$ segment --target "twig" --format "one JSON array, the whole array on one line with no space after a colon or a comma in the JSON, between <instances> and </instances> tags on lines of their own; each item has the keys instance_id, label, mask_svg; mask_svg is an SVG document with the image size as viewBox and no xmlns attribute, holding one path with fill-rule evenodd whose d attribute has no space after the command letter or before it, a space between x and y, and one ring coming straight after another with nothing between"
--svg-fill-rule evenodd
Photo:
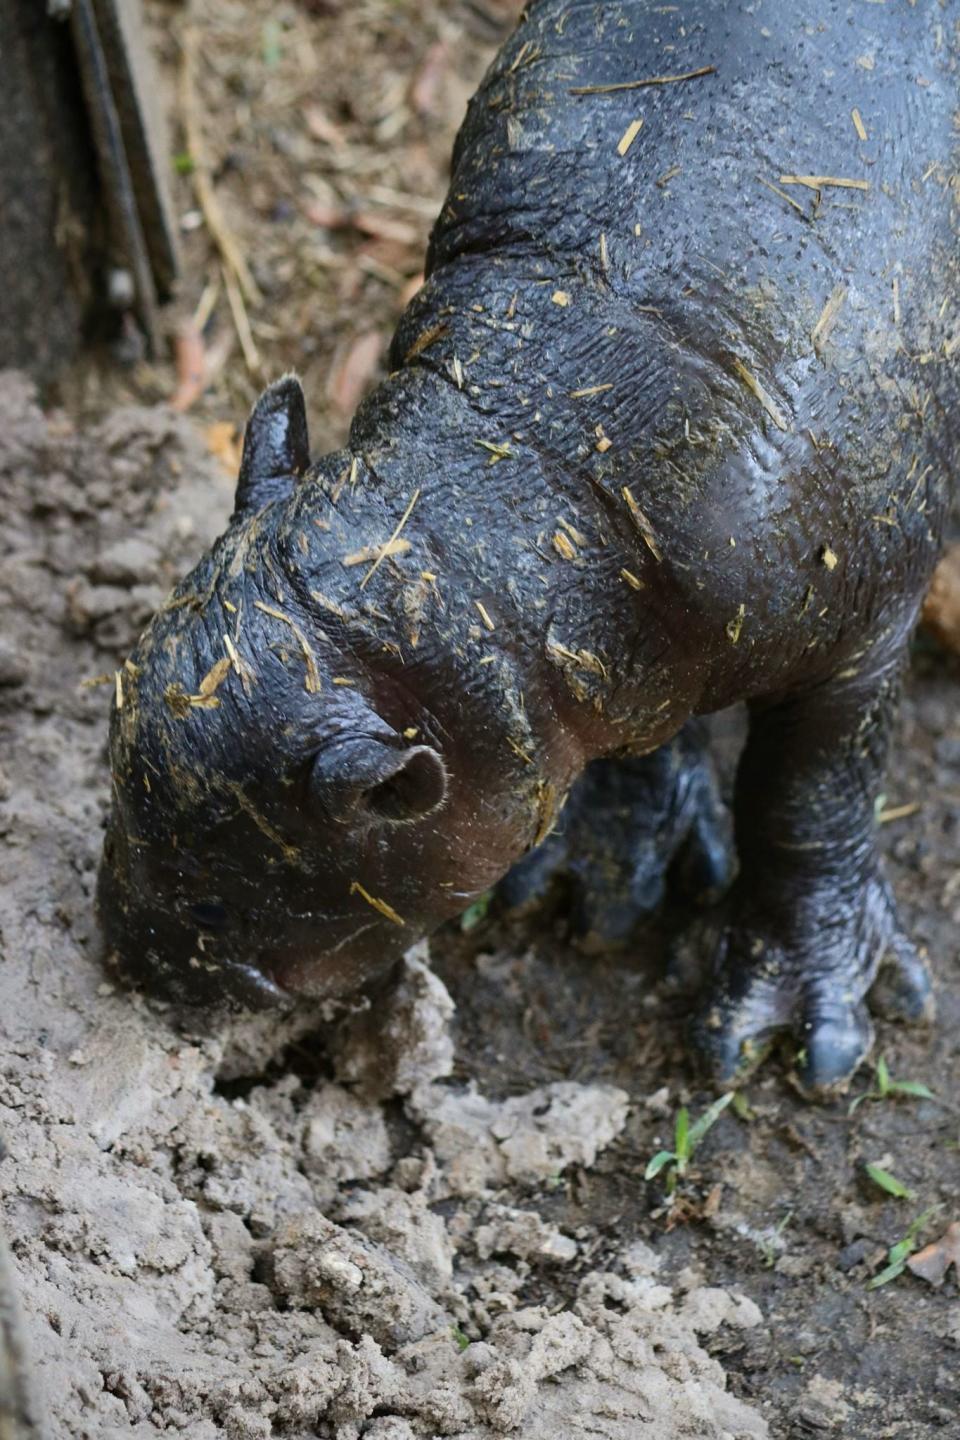
<instances>
[{"instance_id":1,"label":"twig","mask_svg":"<svg viewBox=\"0 0 960 1440\"><path fill-rule=\"evenodd\" d=\"M864 191L870 191L869 181L829 176L809 175L796 175L784 174L779 177L781 185L799 185L816 190L827 187L849 188Z\"/></svg>"},{"instance_id":2,"label":"twig","mask_svg":"<svg viewBox=\"0 0 960 1440\"><path fill-rule=\"evenodd\" d=\"M293 631L299 641L306 665L305 686L306 691L311 694L319 694L322 688L320 676L314 653L304 632L296 622L282 611L257 599L254 604L257 609L270 616L281 621Z\"/></svg>"},{"instance_id":3,"label":"twig","mask_svg":"<svg viewBox=\"0 0 960 1440\"><path fill-rule=\"evenodd\" d=\"M358 881L353 880L350 887L350 894L359 894L364 901L392 923L401 927L405 926L405 921L392 906L382 899L373 895Z\"/></svg>"},{"instance_id":4,"label":"twig","mask_svg":"<svg viewBox=\"0 0 960 1440\"><path fill-rule=\"evenodd\" d=\"M191 321L192 326L200 333L204 330L212 314L219 296L220 283L216 276L206 283Z\"/></svg>"},{"instance_id":5,"label":"twig","mask_svg":"<svg viewBox=\"0 0 960 1440\"><path fill-rule=\"evenodd\" d=\"M417 486L397 526L368 571L361 582L360 589L364 588L377 570L388 553L389 549L397 539L408 520L421 493L420 487Z\"/></svg>"},{"instance_id":6,"label":"twig","mask_svg":"<svg viewBox=\"0 0 960 1440\"><path fill-rule=\"evenodd\" d=\"M746 386L756 398L770 417L775 425L782 431L789 431L789 425L770 395L759 381L739 359L734 359L732 368Z\"/></svg>"},{"instance_id":7,"label":"twig","mask_svg":"<svg viewBox=\"0 0 960 1440\"><path fill-rule=\"evenodd\" d=\"M572 87L569 93L573 95L605 94L646 87L678 83L715 73L717 66L709 65L684 73L650 77L638 80L613 83L612 84Z\"/></svg>"},{"instance_id":8,"label":"twig","mask_svg":"<svg viewBox=\"0 0 960 1440\"><path fill-rule=\"evenodd\" d=\"M829 297L811 334L811 341L815 350L819 354L830 333L847 296L847 288L841 284L836 286Z\"/></svg>"},{"instance_id":9,"label":"twig","mask_svg":"<svg viewBox=\"0 0 960 1440\"><path fill-rule=\"evenodd\" d=\"M222 275L229 305L247 368L253 378L260 381L262 373L261 359L251 329L241 289L229 267L225 264L222 269Z\"/></svg>"},{"instance_id":10,"label":"twig","mask_svg":"<svg viewBox=\"0 0 960 1440\"><path fill-rule=\"evenodd\" d=\"M204 146L197 111L195 76L197 45L197 33L193 25L187 25L183 31L181 78L181 109L185 143L193 165L193 180L198 204L208 229L223 259L227 270L235 276L245 299L252 304L260 304L263 298L236 239L226 221L212 183L210 166Z\"/></svg>"},{"instance_id":11,"label":"twig","mask_svg":"<svg viewBox=\"0 0 960 1440\"><path fill-rule=\"evenodd\" d=\"M922 809L920 802L910 802L902 805L882 810L877 814L877 823L884 824L914 815Z\"/></svg>"},{"instance_id":12,"label":"twig","mask_svg":"<svg viewBox=\"0 0 960 1440\"><path fill-rule=\"evenodd\" d=\"M804 219L808 219L807 213L800 204L785 192L758 174L757 178L759 182L798 211Z\"/></svg>"}]
</instances>

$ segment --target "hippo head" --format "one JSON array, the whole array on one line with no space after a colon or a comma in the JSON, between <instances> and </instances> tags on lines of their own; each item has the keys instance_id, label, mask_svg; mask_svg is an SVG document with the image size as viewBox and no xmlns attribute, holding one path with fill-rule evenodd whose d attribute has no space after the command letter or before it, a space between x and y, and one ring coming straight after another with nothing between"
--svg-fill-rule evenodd
<instances>
[{"instance_id":1,"label":"hippo head","mask_svg":"<svg viewBox=\"0 0 960 1440\"><path fill-rule=\"evenodd\" d=\"M98 904L108 951L120 969L153 991L185 1003L273 1003L287 995L340 996L385 974L410 943L471 903L530 841L536 823L519 784L495 748L485 758L484 724L457 726L457 716L470 710L435 653L427 670L396 642L387 584L363 590L346 553L392 522L377 512L358 530L338 492L350 452L310 468L302 391L289 376L264 392L248 424L235 511L227 531L161 609L121 671L111 730L113 801L99 879ZM496 777L477 794L475 775Z\"/></svg>"}]
</instances>

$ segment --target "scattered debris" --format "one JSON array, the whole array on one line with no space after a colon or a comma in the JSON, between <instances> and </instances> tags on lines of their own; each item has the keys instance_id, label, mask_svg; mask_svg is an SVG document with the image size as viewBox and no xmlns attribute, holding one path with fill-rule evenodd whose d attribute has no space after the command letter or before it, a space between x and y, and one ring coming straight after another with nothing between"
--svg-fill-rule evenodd
<instances>
[{"instance_id":1,"label":"scattered debris","mask_svg":"<svg viewBox=\"0 0 960 1440\"><path fill-rule=\"evenodd\" d=\"M862 191L868 191L870 187L869 182L864 180L817 175L780 175L780 184L789 185L798 185L817 190L827 187L847 188Z\"/></svg>"},{"instance_id":2,"label":"scattered debris","mask_svg":"<svg viewBox=\"0 0 960 1440\"><path fill-rule=\"evenodd\" d=\"M641 117L631 122L621 138L617 146L617 152L621 157L625 157L644 125L644 118Z\"/></svg>"},{"instance_id":3,"label":"scattered debris","mask_svg":"<svg viewBox=\"0 0 960 1440\"><path fill-rule=\"evenodd\" d=\"M683 73L657 76L631 81L600 85L572 87L569 92L573 95L603 95L650 86L656 86L679 83L716 73L717 67L713 65L708 65Z\"/></svg>"},{"instance_id":4,"label":"scattered debris","mask_svg":"<svg viewBox=\"0 0 960 1440\"><path fill-rule=\"evenodd\" d=\"M353 880L350 886L350 894L359 894L364 901L390 922L401 927L406 923L396 910L385 901L369 893L359 881Z\"/></svg>"},{"instance_id":5,"label":"scattered debris","mask_svg":"<svg viewBox=\"0 0 960 1440\"><path fill-rule=\"evenodd\" d=\"M839 283L831 293L811 334L811 341L816 352L820 354L831 332L848 293L846 286Z\"/></svg>"},{"instance_id":6,"label":"scattered debris","mask_svg":"<svg viewBox=\"0 0 960 1440\"><path fill-rule=\"evenodd\" d=\"M391 551L391 547L395 546L398 542L401 532L409 519L422 491L418 485L414 491L404 511L393 532L374 560L373 563L361 582L359 589L363 590L376 572L388 553L397 553Z\"/></svg>"},{"instance_id":7,"label":"scattered debris","mask_svg":"<svg viewBox=\"0 0 960 1440\"><path fill-rule=\"evenodd\" d=\"M757 399L778 428L785 432L789 430L789 424L766 389L739 358L735 358L732 363L732 367L735 372Z\"/></svg>"}]
</instances>

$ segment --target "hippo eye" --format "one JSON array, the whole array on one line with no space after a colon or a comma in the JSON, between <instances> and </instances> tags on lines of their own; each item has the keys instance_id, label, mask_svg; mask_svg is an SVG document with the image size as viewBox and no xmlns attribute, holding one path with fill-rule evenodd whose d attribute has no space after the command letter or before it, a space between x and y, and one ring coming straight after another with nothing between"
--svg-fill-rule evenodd
<instances>
[{"instance_id":1,"label":"hippo eye","mask_svg":"<svg viewBox=\"0 0 960 1440\"><path fill-rule=\"evenodd\" d=\"M189 912L195 923L203 929L214 931L222 929L227 925L227 912L225 906L217 902L201 902L190 906Z\"/></svg>"}]
</instances>

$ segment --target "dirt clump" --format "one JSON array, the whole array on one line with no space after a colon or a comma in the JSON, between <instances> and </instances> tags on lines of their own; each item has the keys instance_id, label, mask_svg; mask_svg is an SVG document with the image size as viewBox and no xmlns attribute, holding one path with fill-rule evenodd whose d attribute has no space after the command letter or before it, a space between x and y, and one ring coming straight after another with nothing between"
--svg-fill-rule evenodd
<instances>
[{"instance_id":1,"label":"dirt clump","mask_svg":"<svg viewBox=\"0 0 960 1440\"><path fill-rule=\"evenodd\" d=\"M316 1009L192 1028L116 986L99 962L91 902L108 784L104 748L106 710L119 699L115 677L144 613L223 521L232 497L223 475L182 419L140 408L79 432L63 414L43 415L23 379L0 377L0 484L5 516L0 602L8 621L0 705L5 778L0 823L3 1048L0 1084L0 1198L24 1323L23 1338L43 1436L147 1437L171 1428L193 1440L257 1440L265 1436L402 1438L584 1435L676 1435L764 1437L764 1417L726 1391L723 1371L697 1339L714 1322L664 1285L577 1263L578 1242L538 1213L540 1195L573 1168L584 1175L627 1125L628 1094L616 1086L563 1081L492 1099L452 1079L454 1004L419 951L377 1013L332 1016ZM537 1278L574 1262L574 1290L565 1299ZM726 1321L754 1326L759 1316L731 1302Z\"/></svg>"}]
</instances>

